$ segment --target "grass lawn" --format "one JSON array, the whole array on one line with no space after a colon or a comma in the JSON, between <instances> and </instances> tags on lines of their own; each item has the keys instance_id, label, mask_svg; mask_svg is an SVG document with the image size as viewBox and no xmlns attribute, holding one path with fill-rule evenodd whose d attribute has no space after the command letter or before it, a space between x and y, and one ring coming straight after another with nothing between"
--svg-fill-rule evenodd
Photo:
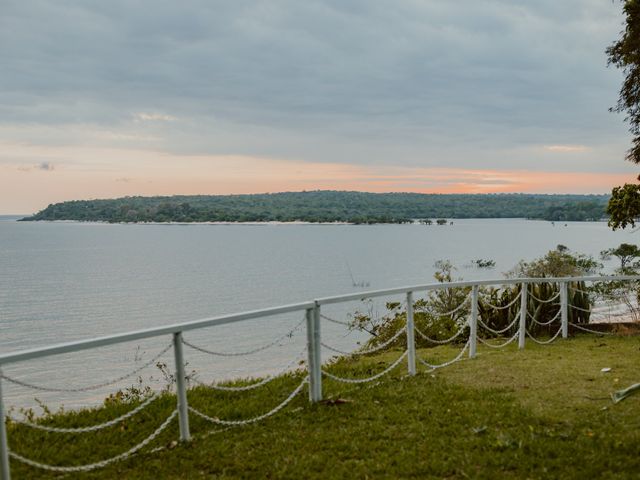
<instances>
[{"instance_id":1,"label":"grass lawn","mask_svg":"<svg viewBox=\"0 0 640 480\"><path fill-rule=\"evenodd\" d=\"M640 393L614 405L609 398L610 392L640 381L640 337L600 337L584 335L542 347L529 341L524 352L511 345L499 351L480 346L477 359L463 361L430 374L423 367L415 377L406 377L406 362L390 374L370 384L350 385L324 379L325 398L347 400L310 405L305 390L279 414L256 424L238 428L216 427L191 414L192 443L176 446L177 420L139 455L87 474L51 474L12 461L13 478L128 478L137 479L190 478L572 478L640 478ZM167 394L124 424L85 435L45 433L10 424L9 440L12 450L35 460L70 465L93 462L119 454L148 436L175 407L175 399ZM258 415L277 405L299 384L303 374L286 376L250 392L228 393L195 388L189 391L189 404L210 415L225 419L239 419ZM365 377L381 370L402 353L393 350L381 356L342 360L327 368L340 376ZM82 426L108 420L131 409L132 405L112 405L105 408L53 416L45 423L58 426ZM427 360L445 360L454 357L459 348L446 346L418 352ZM603 367L611 367L611 373L600 373Z\"/></svg>"}]
</instances>

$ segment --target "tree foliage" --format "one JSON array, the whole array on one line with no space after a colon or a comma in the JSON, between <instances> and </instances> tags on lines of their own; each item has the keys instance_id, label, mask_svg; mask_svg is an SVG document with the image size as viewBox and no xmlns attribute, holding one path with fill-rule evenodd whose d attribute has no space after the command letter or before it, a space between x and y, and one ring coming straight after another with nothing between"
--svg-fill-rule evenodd
<instances>
[{"instance_id":1,"label":"tree foliage","mask_svg":"<svg viewBox=\"0 0 640 480\"><path fill-rule=\"evenodd\" d=\"M620 39L607 48L608 63L614 65L622 70L625 76L616 106L611 109L617 112L622 112L626 114L625 120L629 122L631 132L633 136L632 147L627 154L627 159L635 163L640 163L640 0L625 0L622 8L626 18L625 28L621 33Z\"/></svg>"},{"instance_id":2,"label":"tree foliage","mask_svg":"<svg viewBox=\"0 0 640 480\"><path fill-rule=\"evenodd\" d=\"M640 0L624 0L623 11L625 15L625 27L621 34L621 38L607 48L608 64L613 65L622 70L625 77L619 93L617 104L611 110L619 113L623 111L626 115L625 119L630 125L629 129L632 136L632 147L627 151L626 159L637 164L640 163ZM640 216L640 185L634 184L627 184L623 186L614 188L606 211L610 216L609 224L613 229L624 228L628 226L634 226L636 221Z\"/></svg>"},{"instance_id":3,"label":"tree foliage","mask_svg":"<svg viewBox=\"0 0 640 480\"><path fill-rule=\"evenodd\" d=\"M612 281L610 282L602 282L593 284L589 289L593 296L598 300L605 303L615 304L623 304L626 308L626 312L622 313L637 322L640 321L640 282L636 281ZM616 247L601 251L601 257L606 260L613 256L617 258L620 262L619 267L615 269L615 274L624 275L640 275L640 249L637 245L631 244L623 243Z\"/></svg>"},{"instance_id":4,"label":"tree foliage","mask_svg":"<svg viewBox=\"0 0 640 480\"><path fill-rule=\"evenodd\" d=\"M311 191L267 194L153 197L127 197L115 199L71 201L53 204L25 220L62 220L120 222L237 222L287 221L370 223L401 223L423 218L426 225L432 223L430 218L440 219L436 223L448 224L447 218L524 218L558 220L599 220L604 218L608 195L552 195L518 194L452 195L405 193L376 193L333 191Z\"/></svg>"},{"instance_id":5,"label":"tree foliage","mask_svg":"<svg viewBox=\"0 0 640 480\"><path fill-rule=\"evenodd\" d=\"M530 277L534 278L557 277L569 277L593 274L597 272L602 268L602 264L589 255L571 252L565 245L559 245L556 249L548 252L544 256L529 262L521 261L506 275L513 278Z\"/></svg>"},{"instance_id":6,"label":"tree foliage","mask_svg":"<svg viewBox=\"0 0 640 480\"><path fill-rule=\"evenodd\" d=\"M610 216L609 223L613 230L620 228L624 229L628 226L634 227L636 222L640 216L640 184L626 184L620 187L616 187L612 190L612 194L607 207L607 212Z\"/></svg>"},{"instance_id":7,"label":"tree foliage","mask_svg":"<svg viewBox=\"0 0 640 480\"><path fill-rule=\"evenodd\" d=\"M623 243L616 247L601 251L601 257L606 260L613 256L617 257L620 262L619 272L625 274L630 273L635 274L635 272L640 265L637 259L640 258L640 249L637 245L631 244Z\"/></svg>"}]
</instances>

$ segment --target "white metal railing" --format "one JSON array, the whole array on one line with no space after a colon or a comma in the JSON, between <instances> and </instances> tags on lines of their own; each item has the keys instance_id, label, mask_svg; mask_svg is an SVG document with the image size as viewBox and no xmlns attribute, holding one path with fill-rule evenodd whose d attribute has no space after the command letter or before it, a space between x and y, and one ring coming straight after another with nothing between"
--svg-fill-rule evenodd
<instances>
[{"instance_id":1,"label":"white metal railing","mask_svg":"<svg viewBox=\"0 0 640 480\"><path fill-rule=\"evenodd\" d=\"M191 437L189 426L189 412L213 423L230 426L238 426L259 421L280 411L308 384L309 401L316 402L322 400L322 375L334 380L350 383L362 383L374 380L393 370L406 358L408 373L415 376L417 362L431 370L444 367L462 359L467 351L470 359L476 357L478 342L494 348L500 348L518 339L519 349L524 348L527 335L536 343L549 344L560 336L567 339L569 328L569 309L581 309L568 303L568 285L578 282L640 281L640 276L589 276L591 277L525 278L424 284L320 298L312 301L164 326L45 347L0 354L0 466L3 480L10 480L9 457L31 466L61 472L88 471L128 457L149 443L170 424L174 417L178 417L180 441L189 441ZM175 409L152 434L135 447L113 458L87 465L67 467L44 465L9 450L5 421L6 417L2 392L2 379L25 387L44 390L81 392L97 386L69 389L41 387L3 375L3 367L9 364L166 335L171 335L173 342L155 358L173 348L177 405ZM284 336L262 347L242 352L226 353L213 351L186 341L182 337L184 332L283 314L304 311L304 320L293 328L292 333L306 323L306 341L307 373L301 382L285 400L267 413L245 420L220 420L189 406L187 394L187 377L185 370L184 345L210 355L225 356L249 355L276 345ZM343 326L349 323L326 316L320 312L323 306L392 295L406 295L406 324L387 341L377 347L355 353L364 354L379 350L393 344L404 333L406 337L406 348L400 356L381 372L368 378L356 379L340 377L322 368L322 348L342 354L348 353L329 346L321 340L321 320L325 319ZM415 327L414 293L456 288L470 288L471 292L456 308L442 315L452 315L470 302L469 316L454 335L445 340L432 339ZM493 305L480 297L480 287L493 285L521 285L519 296L520 309L506 329L492 329L480 318L479 306L499 310L515 306L515 300L506 306ZM416 351L416 332L425 340L435 344L451 343L468 328L468 337L461 351L451 360L436 364L419 357ZM540 323L528 310L529 284L549 283L557 285L558 293L551 299L537 299L542 303L559 306L558 311L551 321ZM23 425L53 432L92 432L112 425L137 413L154 400L154 395L127 414L101 425L73 429L49 428L31 422L17 421ZM527 318L538 325L549 326L559 318L560 324L555 334L547 341L536 340L527 329ZM494 344L479 334L479 327L492 334L499 335L515 327L517 322L517 330L505 343ZM256 382L248 387L226 388L216 384L210 387L232 391L246 391L266 384L269 380ZM149 365L148 361L132 374L119 377L116 381L130 377ZM572 324L575 329L595 332L581 325ZM559 297L560 303L550 303ZM96 385L109 385L113 382Z\"/></svg>"}]
</instances>

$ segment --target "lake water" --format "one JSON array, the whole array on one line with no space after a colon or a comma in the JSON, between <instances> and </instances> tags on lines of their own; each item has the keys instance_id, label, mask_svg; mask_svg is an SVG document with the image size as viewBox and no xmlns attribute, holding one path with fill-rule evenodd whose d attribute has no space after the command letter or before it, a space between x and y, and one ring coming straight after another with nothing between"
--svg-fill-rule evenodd
<instances>
[{"instance_id":1,"label":"lake water","mask_svg":"<svg viewBox=\"0 0 640 480\"><path fill-rule=\"evenodd\" d=\"M510 219L488 220L455 220L453 225L440 226L402 225L120 225L116 224L15 222L13 218L0 218L0 352L6 352L224 314L303 301L325 296L363 290L353 287L350 268L357 282L367 282L374 289L432 282L435 261L446 258L458 266L458 276L467 279L500 278L521 259L533 259L562 243L577 252L597 255L603 249L637 241L637 233L612 231L603 223L556 223ZM120 376L149 359L171 341L168 337L6 366L5 373L39 385L75 388ZM250 357L211 357L185 348L190 368L203 380L277 373L298 356L304 358L305 333L301 327L280 346ZM185 334L187 340L210 349L228 352L246 350L267 342L291 330L303 318L303 312ZM109 391L132 384L132 379L90 393L50 394L3 384L10 405L33 406L35 396L50 405L70 407L98 403ZM342 348L352 347L359 338L336 325L324 323L322 339ZM161 385L161 372L153 367L141 374L144 384ZM496 260L492 271L464 267L477 258ZM345 313L360 308L356 302L335 307L326 313L344 318ZM172 368L171 350L162 358Z\"/></svg>"}]
</instances>

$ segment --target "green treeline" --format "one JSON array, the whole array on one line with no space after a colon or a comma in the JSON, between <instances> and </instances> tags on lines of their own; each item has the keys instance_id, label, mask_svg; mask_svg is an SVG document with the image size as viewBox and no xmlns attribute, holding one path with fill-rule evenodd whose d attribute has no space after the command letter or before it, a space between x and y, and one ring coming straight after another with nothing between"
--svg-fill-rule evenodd
<instances>
[{"instance_id":1,"label":"green treeline","mask_svg":"<svg viewBox=\"0 0 640 480\"><path fill-rule=\"evenodd\" d=\"M64 220L118 222L237 222L288 221L369 223L406 223L412 219L441 218L524 218L560 221L575 221L598 220L605 218L608 195L479 194L447 194L377 193L336 191L311 191L266 194L145 197L127 197L115 199L69 201L50 205L36 214L22 220Z\"/></svg>"}]
</instances>

